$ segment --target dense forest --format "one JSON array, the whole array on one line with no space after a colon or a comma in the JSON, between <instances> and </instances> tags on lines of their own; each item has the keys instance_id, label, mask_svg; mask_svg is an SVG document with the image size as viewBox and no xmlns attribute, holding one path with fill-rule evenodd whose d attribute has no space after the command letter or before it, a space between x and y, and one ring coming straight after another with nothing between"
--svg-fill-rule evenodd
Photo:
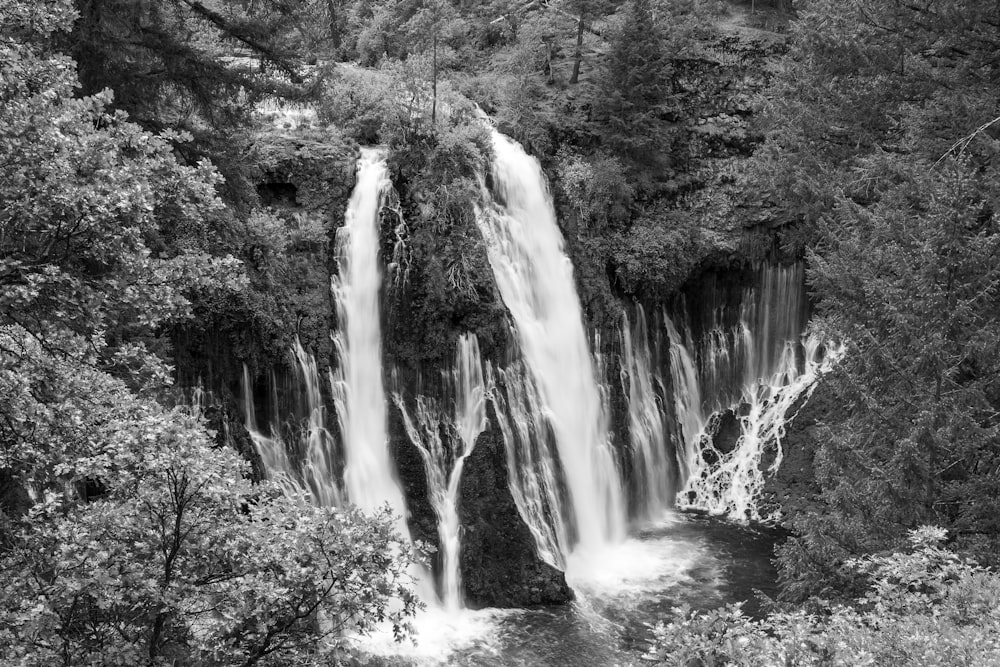
<instances>
[{"instance_id":1,"label":"dense forest","mask_svg":"<svg viewBox=\"0 0 1000 667\"><path fill-rule=\"evenodd\" d=\"M621 313L663 313L695 300L710 274L738 282L763 263L805 266L810 336L842 349L787 427L785 461L755 501L772 508L777 593L754 615L734 604L649 618L642 660L671 665L1000 665L1000 326L1000 3L979 0L160 0L7 0L0 4L0 665L303 665L366 664L348 637L386 627L401 641L428 598L417 593L420 562L442 577L433 497L406 413L405 392L443 390L459 335L475 334L484 358L504 362L514 336L479 224L481 211L502 205L493 131L516 140L543 168L608 397L612 436L625 485L639 478L625 403L637 400L619 337ZM393 192L380 210L382 348L400 408L387 426L414 541L400 532L400 511L318 502L270 476L253 431L261 414L293 411L294 348L318 360L321 374L337 368L336 252L362 146L381 146ZM468 486L460 488L465 599L483 607L564 603L573 597L552 559L541 558L506 486L518 476L499 432L480 428L462 459ZM286 439L304 438L306 415L284 421ZM632 517L644 501L625 491Z\"/></svg>"}]
</instances>

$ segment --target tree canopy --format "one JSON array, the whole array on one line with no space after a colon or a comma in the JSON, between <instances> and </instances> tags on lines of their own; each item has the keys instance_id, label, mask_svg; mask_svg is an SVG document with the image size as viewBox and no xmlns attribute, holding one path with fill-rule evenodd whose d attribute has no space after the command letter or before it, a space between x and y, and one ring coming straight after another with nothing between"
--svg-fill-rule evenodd
<instances>
[{"instance_id":1,"label":"tree canopy","mask_svg":"<svg viewBox=\"0 0 1000 667\"><path fill-rule=\"evenodd\" d=\"M384 620L402 632L417 603L409 589L409 549L394 532L395 519L387 512L369 518L350 510L321 509L249 481L248 466L232 448L219 448L201 416L183 407L170 408L172 373L162 339L168 327L192 316L194 298L246 289L244 265L230 255L212 255L201 241L203 229L225 214L218 171L206 159L189 165L175 149L190 139L171 128L151 133L111 107L110 92L79 96L75 61L60 49L78 14L69 0L45 3L13 1L0 7L0 434L0 607L0 661L27 665L132 664L304 664L319 652L337 649L344 627L363 631Z\"/></svg>"}]
</instances>

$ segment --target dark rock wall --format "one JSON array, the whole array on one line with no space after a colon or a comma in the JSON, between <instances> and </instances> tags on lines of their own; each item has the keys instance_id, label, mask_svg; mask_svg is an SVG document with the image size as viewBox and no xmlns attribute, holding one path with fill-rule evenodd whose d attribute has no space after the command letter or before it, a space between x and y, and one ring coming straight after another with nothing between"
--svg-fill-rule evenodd
<instances>
[{"instance_id":1,"label":"dark rock wall","mask_svg":"<svg viewBox=\"0 0 1000 667\"><path fill-rule=\"evenodd\" d=\"M818 497L820 489L814 474L814 461L822 436L823 423L834 423L844 408L836 399L830 386L820 380L808 401L803 400L791 410L796 416L788 426L782 440L783 460L776 474L767 479L762 496L762 510L769 512L780 510L785 528L792 529L791 521L797 514L823 506ZM770 466L774 458L769 458L761 461L762 466Z\"/></svg>"},{"instance_id":2,"label":"dark rock wall","mask_svg":"<svg viewBox=\"0 0 1000 667\"><path fill-rule=\"evenodd\" d=\"M327 128L305 127L295 130L264 129L257 134L251 159L255 162L260 211L277 217L287 239L281 254L273 258L249 233L241 246L232 250L243 262L251 284L244 293L231 295L226 303L196 303L195 319L170 332L178 387L202 386L210 397L207 418L219 441L233 446L252 462L255 477L260 477L259 460L244 426L242 377L244 364L250 369L252 394L258 424L266 428L274 415L281 415L286 436L295 432L303 417L298 407L302 404L289 350L297 337L316 358L323 376L333 352L329 334L335 321L330 286L333 241L355 181L358 147Z\"/></svg>"},{"instance_id":3,"label":"dark rock wall","mask_svg":"<svg viewBox=\"0 0 1000 667\"><path fill-rule=\"evenodd\" d=\"M561 604L574 598L561 571L541 561L536 555L533 537L518 512L508 486L505 446L491 407L489 427L480 435L475 448L467 460L460 489L460 514L463 532L460 565L468 605L475 607L493 606L500 607Z\"/></svg>"}]
</instances>

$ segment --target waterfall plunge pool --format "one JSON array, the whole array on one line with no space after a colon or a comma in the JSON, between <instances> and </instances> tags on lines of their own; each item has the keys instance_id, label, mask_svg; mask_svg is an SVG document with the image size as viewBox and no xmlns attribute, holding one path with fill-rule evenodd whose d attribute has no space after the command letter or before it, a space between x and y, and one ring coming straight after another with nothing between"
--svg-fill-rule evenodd
<instances>
[{"instance_id":1,"label":"waterfall plunge pool","mask_svg":"<svg viewBox=\"0 0 1000 667\"><path fill-rule=\"evenodd\" d=\"M450 615L439 609L428 609L415 618L416 642L393 643L391 633L360 638L356 646L371 659L367 664L388 667L404 667L429 665L483 667L621 667L650 664L641 659L651 634L650 626L670 618L672 608L686 605L693 609L711 609L733 602L745 602L744 609L750 616L761 612L754 591L773 597L776 593L776 573L770 561L780 534L772 530L738 525L705 515L693 513L669 513L659 521L637 527L626 541L585 558L571 557L566 576L578 595L575 602L565 606L502 610L495 609L465 610Z\"/></svg>"}]
</instances>

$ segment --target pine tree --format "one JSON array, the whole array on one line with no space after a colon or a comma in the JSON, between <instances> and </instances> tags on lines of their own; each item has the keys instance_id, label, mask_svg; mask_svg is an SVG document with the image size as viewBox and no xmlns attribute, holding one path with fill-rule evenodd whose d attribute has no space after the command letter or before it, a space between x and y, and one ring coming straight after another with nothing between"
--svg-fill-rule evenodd
<instances>
[{"instance_id":1,"label":"pine tree","mask_svg":"<svg viewBox=\"0 0 1000 667\"><path fill-rule=\"evenodd\" d=\"M664 49L664 37L653 17L649 0L634 0L627 9L621 30L614 37L595 106L597 118L604 126L603 132L604 140L615 150L641 160L650 158L665 151L664 121L668 114L672 90L672 67Z\"/></svg>"},{"instance_id":2,"label":"pine tree","mask_svg":"<svg viewBox=\"0 0 1000 667\"><path fill-rule=\"evenodd\" d=\"M769 215L778 222L797 223L787 238L810 245L811 284L819 304L823 333L849 343L848 356L828 381L841 408L816 440L817 508L790 519L799 536L783 546L779 558L785 593L794 599L845 586L843 564L852 557L901 545L907 530L927 521L947 527L959 545L994 564L1000 538L998 458L1000 399L996 342L1000 337L1000 276L997 272L1000 141L1000 110L994 90L1000 81L1000 5L969 0L902 4L891 0L811 0L800 5L788 57L779 65L764 119L769 141L755 157L756 186L774 205Z\"/></svg>"}]
</instances>

